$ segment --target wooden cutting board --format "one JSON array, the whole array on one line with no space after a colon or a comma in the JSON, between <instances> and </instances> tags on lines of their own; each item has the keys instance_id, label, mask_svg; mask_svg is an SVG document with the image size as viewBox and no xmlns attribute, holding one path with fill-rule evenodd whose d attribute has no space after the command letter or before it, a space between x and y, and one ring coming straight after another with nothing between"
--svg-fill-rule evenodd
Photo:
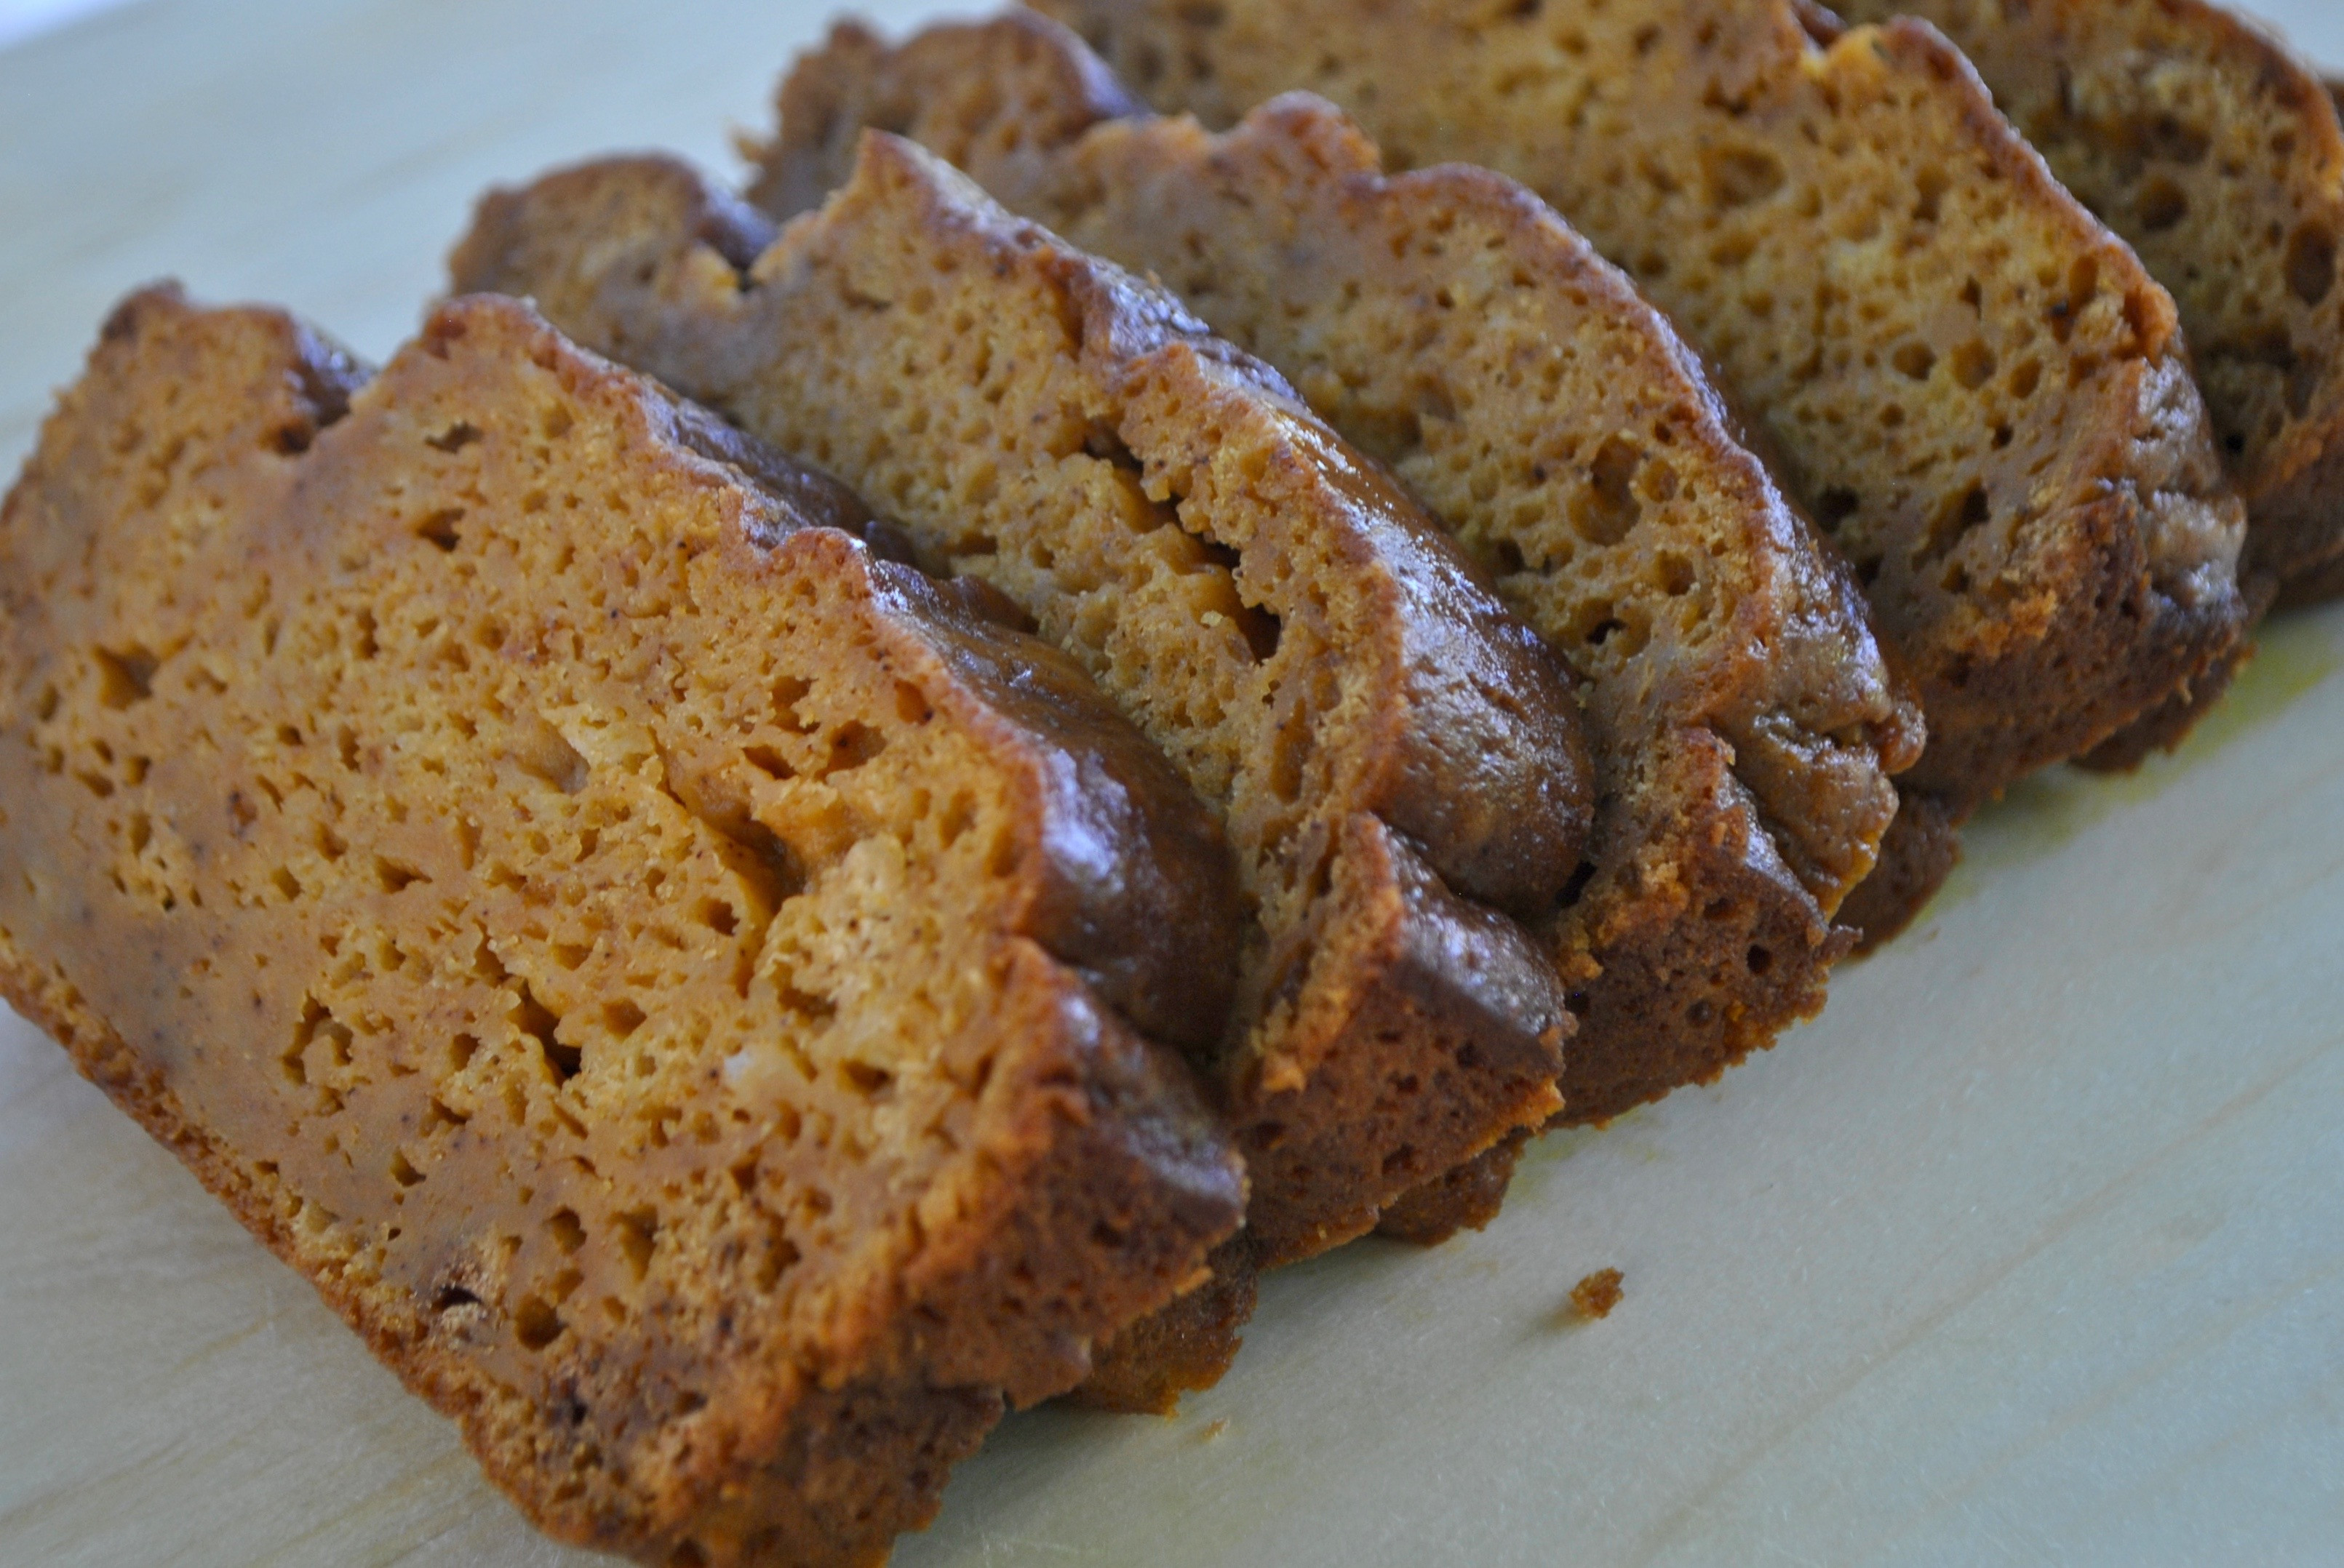
<instances>
[{"instance_id":1,"label":"wooden cutting board","mask_svg":"<svg viewBox=\"0 0 2344 1568\"><path fill-rule=\"evenodd\" d=\"M1718 1086L1535 1149L1497 1225L1427 1254L1370 1241L1272 1278L1236 1372L1171 1421L1046 1410L1013 1419L955 1481L937 1526L898 1551L903 1565L2344 1562L2344 608L2276 621L2238 690L2185 751L2123 781L2057 773L2028 784L1978 825L1958 877L1912 935L1840 978L1829 1013ZM0 464L12 472L112 299L144 278L177 273L202 297L286 302L380 357L414 324L480 187L613 146L669 146L725 168L727 124L762 127L772 78L823 23L823 7L777 0L700 5L155 0L0 56ZM403 1393L314 1299L25 1025L0 1012L0 1564L586 1563L533 1534L478 1477L449 1426ZM2270 1L2305 48L2344 64L2344 10L2332 0ZM1607 1265L1625 1271L1625 1301L1601 1323L1566 1310L1572 1282ZM864 7L899 27L938 8L904 3Z\"/></svg>"}]
</instances>

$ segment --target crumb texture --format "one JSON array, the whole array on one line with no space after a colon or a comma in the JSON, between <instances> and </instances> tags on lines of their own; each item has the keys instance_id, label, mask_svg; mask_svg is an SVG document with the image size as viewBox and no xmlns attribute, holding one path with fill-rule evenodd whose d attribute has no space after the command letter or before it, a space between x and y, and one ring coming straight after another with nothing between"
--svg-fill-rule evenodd
<instances>
[{"instance_id":1,"label":"crumb texture","mask_svg":"<svg viewBox=\"0 0 2344 1568\"><path fill-rule=\"evenodd\" d=\"M1239 978L1239 1014L1218 1069L1252 1181L1248 1227L1270 1259L1305 1254L1363 1231L1391 1197L1555 1110L1558 1050L1569 1025L1559 981L1521 920L1551 910L1580 863L1592 791L1569 676L1397 486L1315 419L1276 373L1215 337L1169 296L1016 218L912 143L873 134L837 193L755 256L725 256L702 236L753 227L755 217L674 163L616 160L490 197L454 260L458 285L533 295L567 330L708 400L777 446L842 476L884 512L932 568L990 584L1086 668L1224 822L1252 918Z\"/></svg>"},{"instance_id":2,"label":"crumb texture","mask_svg":"<svg viewBox=\"0 0 2344 1568\"><path fill-rule=\"evenodd\" d=\"M1056 652L984 621L815 517L855 521L853 499L565 342L511 301L457 301L373 380L282 315L201 309L154 290L121 308L0 516L0 984L340 1311L415 1390L457 1418L494 1480L561 1536L669 1563L869 1562L932 1513L944 1473L1000 1412L1078 1382L1087 1343L1167 1301L1238 1219L1240 1176L1175 1054L1146 1043L1101 997L1112 992L1168 1035L1209 1040L1219 1024L1208 976L1178 969L1194 1017L1167 1005L1169 956L1228 966L1232 900L1218 836L1182 786Z\"/></svg>"},{"instance_id":3,"label":"crumb texture","mask_svg":"<svg viewBox=\"0 0 2344 1568\"><path fill-rule=\"evenodd\" d=\"M2221 447L2251 511L2247 569L2274 576L2291 597L2306 598L2310 579L2344 558L2344 288L2339 288L2339 243L2344 243L2344 135L2328 91L2300 62L2229 10L2197 0L1849 0L1834 8L1855 22L1914 15L1939 25L1975 65L2002 108L2074 194L2127 239L2176 300Z\"/></svg>"},{"instance_id":4,"label":"crumb texture","mask_svg":"<svg viewBox=\"0 0 2344 1568\"><path fill-rule=\"evenodd\" d=\"M2024 772L2090 749L2238 650L2246 611L2235 578L2245 524L2182 351L2173 304L2125 245L2069 198L2002 119L1965 60L1926 25L1905 20L1817 42L1818 12L1781 0L1551 0L1532 5L1338 0L1047 0L1037 8L1074 25L1151 104L1224 127L1282 90L1310 88L1358 116L1394 171L1453 160L1488 165L1538 190L1672 317L1773 449L1787 487L1854 566L1892 654L1916 682L1930 735L1908 781L1959 815Z\"/></svg>"},{"instance_id":5,"label":"crumb texture","mask_svg":"<svg viewBox=\"0 0 2344 1568\"><path fill-rule=\"evenodd\" d=\"M1690 350L1622 276L1531 193L1487 171L1446 166L1387 179L1372 144L1331 105L1299 94L1278 98L1223 136L1146 113L1070 31L1027 13L977 25L937 25L894 48L851 23L792 70L752 196L778 218L814 206L850 175L863 128L894 128L963 168L1008 206L1174 290L1217 331L1277 366L1345 437L1390 466L1583 679L1600 799L1591 874L1549 935L1581 1000L1563 1095L1572 1118L1605 1118L1692 1075L1705 1079L1820 1003L1839 902L1865 874L1897 799L1886 776L1918 753L1918 718L1892 687L1851 578L1739 444Z\"/></svg>"}]
</instances>

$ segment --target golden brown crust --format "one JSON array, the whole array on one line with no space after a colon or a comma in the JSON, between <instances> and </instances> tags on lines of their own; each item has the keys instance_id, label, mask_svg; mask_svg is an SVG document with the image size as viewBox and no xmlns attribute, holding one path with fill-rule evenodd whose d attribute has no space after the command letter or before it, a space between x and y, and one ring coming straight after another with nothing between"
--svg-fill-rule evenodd
<instances>
[{"instance_id":1,"label":"golden brown crust","mask_svg":"<svg viewBox=\"0 0 2344 1568\"><path fill-rule=\"evenodd\" d=\"M1450 166L1384 179L1373 146L1330 106L1297 95L1273 101L1224 136L1145 114L1069 31L1031 14L930 28L894 48L851 23L793 67L779 91L780 127L750 195L779 217L814 205L849 172L861 129L885 126L958 164L999 199L1076 242L1167 282L1215 327L1296 380L1340 432L1390 463L1498 580L1500 593L1585 678L1601 804L1592 877L1552 940L1589 992L1563 1091L1573 1119L1616 1114L1621 1085L1664 1092L1668 1078L1624 1065L1641 1053L1702 1080L1820 1002L1830 912L1866 870L1895 800L1884 775L1916 754L1918 718L1895 699L1848 576L1741 447L1690 353L1629 285L1529 193L1487 171ZM1740 848L1720 854L1719 839L1766 844L1797 875L1753 879ZM1581 519L1616 490L1632 509L1622 528L1589 531ZM1619 461L1648 441L1665 453L1666 484ZM1643 583L1658 556L1682 567L1667 597ZM1520 367L1553 366L1544 393Z\"/></svg>"},{"instance_id":2,"label":"golden brown crust","mask_svg":"<svg viewBox=\"0 0 2344 1568\"><path fill-rule=\"evenodd\" d=\"M1531 1136L1525 1131L1513 1134L1476 1158L1411 1191L1405 1198L1382 1212L1377 1234L1420 1246L1438 1245L1462 1230L1480 1231L1495 1219L1501 1207L1516 1164Z\"/></svg>"},{"instance_id":3,"label":"golden brown crust","mask_svg":"<svg viewBox=\"0 0 2344 1568\"><path fill-rule=\"evenodd\" d=\"M1070 1403L1125 1413L1169 1415L1176 1411L1182 1394L1212 1387L1227 1372L1241 1345L1241 1331L1256 1306L1258 1266L1249 1238L1242 1233L1217 1249L1210 1261L1211 1279L1162 1309L1133 1323L1095 1349L1091 1376L1066 1398Z\"/></svg>"},{"instance_id":4,"label":"golden brown crust","mask_svg":"<svg viewBox=\"0 0 2344 1568\"><path fill-rule=\"evenodd\" d=\"M1179 3L1174 0L1046 0L1157 106L1225 125L1280 90L1308 85L1359 116L1396 166L1453 158L1488 164L1537 188L1635 279L1713 361L1782 455L1785 482L1860 568L1885 640L1917 683L1931 737L1910 782L1955 803L1986 799L2025 771L2089 749L2231 655L2246 619L2234 577L2243 515L2223 480L2167 297L2124 245L2074 203L2008 126L1961 56L1923 23L1857 29L1819 47L1799 10L1778 0L1663 0L1468 10L1439 0Z\"/></svg>"},{"instance_id":5,"label":"golden brown crust","mask_svg":"<svg viewBox=\"0 0 2344 1568\"><path fill-rule=\"evenodd\" d=\"M854 176L825 207L791 226L743 276L698 238L727 200L679 166L643 159L577 169L487 200L453 264L459 285L528 292L591 342L655 371L879 496L931 564L992 580L1091 668L1226 817L1261 920L1242 980L1245 1025L1223 1068L1238 1126L1278 1124L1292 1145L1349 1151L1288 1180L1257 1170L1248 1224L1275 1257L1354 1233L1412 1180L1410 1162L1455 1161L1553 1111L1552 1082L1519 1066L1525 1051L1551 1076L1567 1021L1560 989L1523 937L1467 943L1480 969L1421 960L1459 950L1452 897L1496 931L1510 929L1496 910L1543 911L1576 868L1587 806L1586 762L1561 670L1389 478L1318 424L1271 370L1211 337L1167 296L1012 217L908 143L869 136ZM1195 607L1170 619L1156 611L1162 578L1120 587L1168 550ZM1386 1069L1423 1087L1348 1128L1334 1107L1388 1103L1374 1083ZM1464 1020L1490 1031L1458 1073ZM1415 1032L1379 1040L1366 1025L1407 1016ZM1234 683L1214 688L1191 673L1227 658ZM1264 711L1293 716L1265 734L1251 729ZM978 406L971 382L999 388Z\"/></svg>"},{"instance_id":6,"label":"golden brown crust","mask_svg":"<svg viewBox=\"0 0 2344 1568\"><path fill-rule=\"evenodd\" d=\"M1959 829L1968 814L1925 792L1907 790L1883 844L1880 863L1871 878L1855 890L1843 910L1843 919L1861 935L1856 951L1870 952L1900 934L1922 912L1960 859Z\"/></svg>"},{"instance_id":7,"label":"golden brown crust","mask_svg":"<svg viewBox=\"0 0 2344 1568\"><path fill-rule=\"evenodd\" d=\"M1239 1218L1238 1167L1176 1058L1136 1036L1049 946L1060 942L1169 1020L1177 1016L1157 963L1212 950L1232 920L1222 847L1190 796L1051 649L989 626L722 459L738 443L503 300L453 303L373 382L281 314L201 310L152 290L120 309L0 514L0 990L304 1276L413 1390L455 1418L489 1473L555 1534L661 1562L868 1562L931 1513L945 1471L1010 1401L1046 1398L1085 1375L1087 1344L1174 1297ZM787 488L847 506L815 477Z\"/></svg>"},{"instance_id":8,"label":"golden brown crust","mask_svg":"<svg viewBox=\"0 0 2344 1568\"><path fill-rule=\"evenodd\" d=\"M2198 0L1851 0L1840 8L1859 22L1905 13L1928 19L1967 53L2006 114L2067 187L2133 245L2149 271L2174 294L2222 447L2251 513L2244 571L2275 577L2290 595L2344 552L2344 293L2338 286L2338 245L2344 240L2344 136L2331 96L2303 62L2235 12Z\"/></svg>"}]
</instances>

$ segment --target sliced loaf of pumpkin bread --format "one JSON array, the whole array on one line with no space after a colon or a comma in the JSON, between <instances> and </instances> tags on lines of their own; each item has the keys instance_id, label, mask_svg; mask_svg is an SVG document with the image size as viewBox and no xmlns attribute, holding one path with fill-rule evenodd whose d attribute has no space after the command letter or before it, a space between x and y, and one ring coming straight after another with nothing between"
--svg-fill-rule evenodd
<instances>
[{"instance_id":1,"label":"sliced loaf of pumpkin bread","mask_svg":"<svg viewBox=\"0 0 2344 1568\"><path fill-rule=\"evenodd\" d=\"M1916 683L1930 732L1878 874L1842 911L1877 937L1903 920L1949 865L1953 823L2026 771L2091 749L2240 655L2247 608L2235 578L2245 514L2223 474L2170 300L2125 245L2073 200L2006 122L1962 56L1928 25L1909 20L1838 35L1794 0L1550 0L1525 5L1461 0L1043 0L1037 8L1072 24L1159 110L1187 110L1218 128L1283 90L1310 88L1357 116L1396 170L1450 159L1486 164L1537 189L1673 317L1771 447L1787 487L1856 566L1888 648Z\"/></svg>"},{"instance_id":2,"label":"sliced loaf of pumpkin bread","mask_svg":"<svg viewBox=\"0 0 2344 1568\"><path fill-rule=\"evenodd\" d=\"M1552 1114L1568 1015L1563 991L1531 932L1578 873L1590 806L1588 767L1568 674L1389 478L1324 427L1271 370L1213 337L1169 296L1016 218L911 143L874 135L833 200L765 245L763 220L679 164L621 159L489 196L452 263L457 286L526 293L580 337L708 401L750 430L854 484L935 568L992 583L1088 668L1224 819L1254 915L1220 1082L1250 1174L1248 1238L1266 1263L1302 1256L1365 1231L1400 1193Z\"/></svg>"},{"instance_id":3,"label":"sliced loaf of pumpkin bread","mask_svg":"<svg viewBox=\"0 0 2344 1568\"><path fill-rule=\"evenodd\" d=\"M1014 1403L1051 1396L1086 1375L1087 1347L1187 1287L1241 1213L1240 1170L1175 1050L1215 1035L1237 922L1224 844L1184 785L1057 651L989 622L824 522L857 523L852 498L561 337L510 300L451 303L376 377L273 310L203 310L154 289L118 309L0 516L0 989L300 1273L415 1392L456 1420L491 1478L554 1534L657 1563L869 1563L934 1513L946 1470Z\"/></svg>"},{"instance_id":4,"label":"sliced loaf of pumpkin bread","mask_svg":"<svg viewBox=\"0 0 2344 1568\"><path fill-rule=\"evenodd\" d=\"M1695 361L1659 314L1533 195L1489 170L1450 165L1386 179L1371 144L1333 106L1303 94L1278 98L1223 136L1145 112L1069 30L1029 12L979 24L936 25L894 48L850 23L791 70L751 197L779 218L813 207L849 176L863 128L899 130L962 167L997 198L1076 243L1167 283L1216 330L1277 366L1346 438L1385 461L1492 576L1501 596L1574 667L1586 689L1600 802L1591 878L1549 933L1580 1017L1563 1086L1568 1118L1601 1119L1720 1070L1821 1005L1829 964L1843 949L1830 916L1868 870L1896 800L1887 776L1918 754L1918 719L1890 686L1852 578L1735 440Z\"/></svg>"}]
</instances>

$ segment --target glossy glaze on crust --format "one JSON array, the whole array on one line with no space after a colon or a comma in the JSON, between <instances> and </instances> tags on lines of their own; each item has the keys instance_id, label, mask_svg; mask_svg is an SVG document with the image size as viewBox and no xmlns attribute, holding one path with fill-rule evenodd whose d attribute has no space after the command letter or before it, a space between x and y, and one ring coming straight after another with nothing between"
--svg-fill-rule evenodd
<instances>
[{"instance_id":1,"label":"glossy glaze on crust","mask_svg":"<svg viewBox=\"0 0 2344 1568\"><path fill-rule=\"evenodd\" d=\"M1223 126L1282 90L1310 88L1358 116L1396 168L1450 159L1486 164L1535 188L1627 272L1708 357L1780 457L1785 486L1858 568L1884 640L1919 690L1930 741L1908 781L1958 818L2026 771L2090 749L2237 655L2247 614L2234 577L2244 526L2187 366L2172 304L2125 245L2078 206L2001 117L1974 72L1933 28L1909 20L1836 36L1814 11L1777 0L1565 0L1505 7L1444 0L1045 0L1036 8L1071 23L1154 105Z\"/></svg>"},{"instance_id":2,"label":"glossy glaze on crust","mask_svg":"<svg viewBox=\"0 0 2344 1568\"><path fill-rule=\"evenodd\" d=\"M154 289L117 310L0 517L0 990L322 1293L414 1391L456 1419L492 1479L562 1538L667 1563L870 1563L933 1513L945 1472L1000 1412L1080 1381L1090 1344L1175 1297L1240 1218L1239 1168L1176 1054L1137 1035L1102 993L1194 1042L1218 1032L1213 968L1231 968L1232 896L1220 838L1186 789L1054 649L996 627L806 512L852 523L853 501L778 460L568 342L510 300L456 301L374 379L278 312L199 309Z\"/></svg>"},{"instance_id":3,"label":"glossy glaze on crust","mask_svg":"<svg viewBox=\"0 0 2344 1568\"><path fill-rule=\"evenodd\" d=\"M1383 178L1373 146L1331 106L1298 94L1273 101L1224 136L1145 112L1068 30L1027 12L929 29L894 48L850 23L791 70L751 196L779 218L813 206L848 175L864 128L898 130L956 164L1011 208L1172 287L1218 331L1278 367L1346 437L1389 462L1585 681L1601 804L1591 877L1548 934L1581 1015L1563 1092L1571 1118L1606 1118L1682 1079L1706 1079L1821 1002L1834 909L1865 872L1897 799L1885 776L1918 754L1918 716L1891 690L1852 579L1737 443L1691 353L1634 290L1531 193L1488 171L1452 166ZM1753 879L1743 855L1715 864L1720 838L1764 842L1793 875Z\"/></svg>"},{"instance_id":4,"label":"glossy glaze on crust","mask_svg":"<svg viewBox=\"0 0 2344 1568\"><path fill-rule=\"evenodd\" d=\"M707 237L743 232L755 221L681 165L619 159L489 196L452 263L458 286L528 293L581 337L667 379L857 486L941 569L989 580L1077 657L1224 818L1256 913L1222 1081L1253 1185L1248 1228L1268 1261L1302 1255L1368 1228L1384 1201L1557 1108L1551 1078L1569 1021L1561 987L1513 918L1548 910L1577 869L1588 810L1588 769L1566 676L1391 479L1319 424L1273 371L1214 337L1167 295L1022 221L908 142L873 135L843 188L757 255L726 254Z\"/></svg>"},{"instance_id":5,"label":"glossy glaze on crust","mask_svg":"<svg viewBox=\"0 0 2344 1568\"><path fill-rule=\"evenodd\" d=\"M1913 14L1938 25L1968 55L2006 113L2069 189L2133 245L2149 271L2173 293L2225 457L2251 513L2244 571L2274 578L2289 601L2303 602L2344 556L2344 287L2339 287L2339 246L2344 243L2344 136L2332 99L2312 71L2274 39L2228 8L2194 0L1848 0L1836 8L1855 22Z\"/></svg>"}]
</instances>

